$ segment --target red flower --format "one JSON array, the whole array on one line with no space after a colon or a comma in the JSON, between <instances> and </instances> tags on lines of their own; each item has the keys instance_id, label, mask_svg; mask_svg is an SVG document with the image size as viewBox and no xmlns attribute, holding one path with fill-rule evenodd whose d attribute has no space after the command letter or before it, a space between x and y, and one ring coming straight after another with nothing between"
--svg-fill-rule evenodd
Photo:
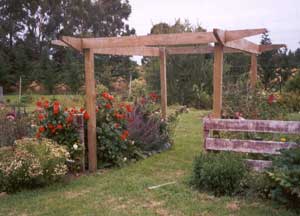
<instances>
[{"instance_id":1,"label":"red flower","mask_svg":"<svg viewBox=\"0 0 300 216\"><path fill-rule=\"evenodd\" d=\"M44 119L44 115L41 113L38 115L38 119L41 121Z\"/></svg>"},{"instance_id":2,"label":"red flower","mask_svg":"<svg viewBox=\"0 0 300 216\"><path fill-rule=\"evenodd\" d=\"M54 129L51 129L51 133L54 134L56 132L56 128L52 128Z\"/></svg>"},{"instance_id":3,"label":"red flower","mask_svg":"<svg viewBox=\"0 0 300 216\"><path fill-rule=\"evenodd\" d=\"M275 97L272 93L270 96L269 94L268 101L269 105L270 105L275 101Z\"/></svg>"},{"instance_id":4,"label":"red flower","mask_svg":"<svg viewBox=\"0 0 300 216\"><path fill-rule=\"evenodd\" d=\"M126 140L129 134L130 133L126 130L124 131L123 132L121 136L121 138L124 142Z\"/></svg>"},{"instance_id":5,"label":"red flower","mask_svg":"<svg viewBox=\"0 0 300 216\"><path fill-rule=\"evenodd\" d=\"M85 120L88 120L89 118L89 114L85 111L83 116Z\"/></svg>"},{"instance_id":6,"label":"red flower","mask_svg":"<svg viewBox=\"0 0 300 216\"><path fill-rule=\"evenodd\" d=\"M36 138L38 138L38 140L41 136L39 132L36 133Z\"/></svg>"},{"instance_id":7,"label":"red flower","mask_svg":"<svg viewBox=\"0 0 300 216\"><path fill-rule=\"evenodd\" d=\"M40 128L39 126L39 132L41 133L45 131L45 127L41 126Z\"/></svg>"},{"instance_id":8,"label":"red flower","mask_svg":"<svg viewBox=\"0 0 300 216\"><path fill-rule=\"evenodd\" d=\"M108 100L114 100L114 96L109 94L110 93L104 92L102 93L102 97Z\"/></svg>"},{"instance_id":9,"label":"red flower","mask_svg":"<svg viewBox=\"0 0 300 216\"><path fill-rule=\"evenodd\" d=\"M127 112L132 112L132 106L129 104L127 104L126 107Z\"/></svg>"},{"instance_id":10,"label":"red flower","mask_svg":"<svg viewBox=\"0 0 300 216\"><path fill-rule=\"evenodd\" d=\"M115 114L114 114L117 119L124 119L125 118L124 114L121 114L116 112Z\"/></svg>"},{"instance_id":11,"label":"red flower","mask_svg":"<svg viewBox=\"0 0 300 216\"><path fill-rule=\"evenodd\" d=\"M86 110L84 108L80 108L80 112L82 113Z\"/></svg>"},{"instance_id":12,"label":"red flower","mask_svg":"<svg viewBox=\"0 0 300 216\"><path fill-rule=\"evenodd\" d=\"M48 108L49 106L49 102L46 100L44 103L44 108Z\"/></svg>"},{"instance_id":13,"label":"red flower","mask_svg":"<svg viewBox=\"0 0 300 216\"><path fill-rule=\"evenodd\" d=\"M41 108L42 106L42 102L40 101L39 100L36 104L36 106Z\"/></svg>"},{"instance_id":14,"label":"red flower","mask_svg":"<svg viewBox=\"0 0 300 216\"><path fill-rule=\"evenodd\" d=\"M58 101L54 101L53 105L54 103L54 106L59 106L60 105Z\"/></svg>"},{"instance_id":15,"label":"red flower","mask_svg":"<svg viewBox=\"0 0 300 216\"><path fill-rule=\"evenodd\" d=\"M72 113L69 113L69 114L66 120L68 124L69 123L72 123L73 121L73 117Z\"/></svg>"},{"instance_id":16,"label":"red flower","mask_svg":"<svg viewBox=\"0 0 300 216\"><path fill-rule=\"evenodd\" d=\"M60 124L58 124L57 127L57 129L63 129L63 126Z\"/></svg>"},{"instance_id":17,"label":"red flower","mask_svg":"<svg viewBox=\"0 0 300 216\"><path fill-rule=\"evenodd\" d=\"M47 126L49 129L53 129L54 128L53 124L49 123L48 122Z\"/></svg>"},{"instance_id":18,"label":"red flower","mask_svg":"<svg viewBox=\"0 0 300 216\"><path fill-rule=\"evenodd\" d=\"M54 104L53 109L54 116L55 115L59 113L59 104Z\"/></svg>"},{"instance_id":19,"label":"red flower","mask_svg":"<svg viewBox=\"0 0 300 216\"><path fill-rule=\"evenodd\" d=\"M97 112L95 113L98 113L99 109L97 106L95 111Z\"/></svg>"},{"instance_id":20,"label":"red flower","mask_svg":"<svg viewBox=\"0 0 300 216\"><path fill-rule=\"evenodd\" d=\"M108 103L104 106L108 109L111 109L112 108L111 104Z\"/></svg>"},{"instance_id":21,"label":"red flower","mask_svg":"<svg viewBox=\"0 0 300 216\"><path fill-rule=\"evenodd\" d=\"M119 123L115 123L114 127L117 128L121 127L120 126L120 124Z\"/></svg>"},{"instance_id":22,"label":"red flower","mask_svg":"<svg viewBox=\"0 0 300 216\"><path fill-rule=\"evenodd\" d=\"M154 101L156 101L158 99L158 95L156 93L152 92L153 93L149 93L150 98Z\"/></svg>"}]
</instances>

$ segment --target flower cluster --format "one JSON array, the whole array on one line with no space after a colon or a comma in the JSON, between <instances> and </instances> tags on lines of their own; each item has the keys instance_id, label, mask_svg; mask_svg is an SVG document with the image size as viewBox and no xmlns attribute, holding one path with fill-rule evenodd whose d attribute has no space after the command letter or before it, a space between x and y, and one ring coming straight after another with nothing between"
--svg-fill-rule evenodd
<instances>
[{"instance_id":1,"label":"flower cluster","mask_svg":"<svg viewBox=\"0 0 300 216\"><path fill-rule=\"evenodd\" d=\"M79 135L76 128L74 121L75 116L79 114L83 114L83 118L88 121L89 116L86 110L82 108L81 109L71 108L65 108L57 101L50 102L46 100L42 99L37 102L37 107L36 111L38 128L37 129L36 138L46 137L54 140L60 144L68 147L68 149L71 153L71 159L76 162L74 170L78 170L81 169L81 162L82 158L80 158L83 154L83 147L79 146L76 151L72 148L74 144L80 145L78 139L79 141Z\"/></svg>"},{"instance_id":2,"label":"flower cluster","mask_svg":"<svg viewBox=\"0 0 300 216\"><path fill-rule=\"evenodd\" d=\"M124 103L118 103L114 97L107 92L103 92L98 96L97 101L97 106L98 110L97 115L97 144L98 146L97 151L98 157L103 164L108 164L109 166L120 165L124 163L124 158L128 158L129 160L134 157L133 154L135 147L130 140L128 140L129 133L127 127L128 121L132 121L129 114L133 111L132 105Z\"/></svg>"},{"instance_id":3,"label":"flower cluster","mask_svg":"<svg viewBox=\"0 0 300 216\"><path fill-rule=\"evenodd\" d=\"M21 189L24 187L35 187L45 185L61 179L67 172L66 162L70 155L66 148L60 146L52 140L48 139L40 139L24 138L20 140L16 140L14 151L6 152L6 156L0 159L0 174L2 173L4 180L4 190L8 192L13 192Z\"/></svg>"}]
</instances>

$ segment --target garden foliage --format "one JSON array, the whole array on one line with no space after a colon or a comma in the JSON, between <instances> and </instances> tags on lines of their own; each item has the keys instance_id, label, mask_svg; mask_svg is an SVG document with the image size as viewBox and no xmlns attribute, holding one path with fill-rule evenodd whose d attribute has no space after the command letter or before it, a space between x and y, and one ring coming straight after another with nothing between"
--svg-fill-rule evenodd
<instances>
[{"instance_id":1,"label":"garden foliage","mask_svg":"<svg viewBox=\"0 0 300 216\"><path fill-rule=\"evenodd\" d=\"M244 177L247 173L247 169L242 159L242 157L236 154L227 152L220 153L202 153L195 158L192 177L191 182L194 187L200 190L204 190L211 191L217 196L224 195L232 195L236 193L240 189L242 181Z\"/></svg>"},{"instance_id":2,"label":"garden foliage","mask_svg":"<svg viewBox=\"0 0 300 216\"><path fill-rule=\"evenodd\" d=\"M271 197L275 200L287 205L294 207L300 208L300 148L294 148L296 149L281 150L281 155L274 158L272 168L266 172L271 182Z\"/></svg>"},{"instance_id":3,"label":"garden foliage","mask_svg":"<svg viewBox=\"0 0 300 216\"><path fill-rule=\"evenodd\" d=\"M40 187L61 180L67 172L66 160L69 158L69 153L65 147L59 145L52 140L44 139L25 138L17 141L13 149L2 149L0 153L0 191L13 192L26 188L31 188Z\"/></svg>"}]
</instances>

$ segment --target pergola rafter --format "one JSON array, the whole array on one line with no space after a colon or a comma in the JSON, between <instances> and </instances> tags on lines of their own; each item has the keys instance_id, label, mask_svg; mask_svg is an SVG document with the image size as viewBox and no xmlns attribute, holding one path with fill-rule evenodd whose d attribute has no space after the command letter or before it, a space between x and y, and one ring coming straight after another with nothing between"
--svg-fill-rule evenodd
<instances>
[{"instance_id":1,"label":"pergola rafter","mask_svg":"<svg viewBox=\"0 0 300 216\"><path fill-rule=\"evenodd\" d=\"M215 29L211 32L175 33L177 34L164 34L141 36L108 37L96 38L81 38L64 36L59 40L52 41L52 45L71 47L79 51L84 53L85 61L85 73L86 101L87 111L90 116L88 123L88 144L89 170L92 172L97 169L96 146L96 99L94 69L94 54L117 55L122 55L129 56L134 55L159 57L160 61L161 97L162 118L166 120L167 106L167 81L166 70L167 55L194 54L201 54L214 53L213 96L213 118L221 118L222 102L222 87L223 57L224 53L238 53L243 52L251 55L251 63L250 76L251 86L254 88L256 84L257 68L257 55L262 52L280 48L286 46L284 44L272 45L258 45L243 38L268 32L263 28L260 29L251 29L226 31L219 29ZM209 45L214 42L214 46Z\"/></svg>"}]
</instances>

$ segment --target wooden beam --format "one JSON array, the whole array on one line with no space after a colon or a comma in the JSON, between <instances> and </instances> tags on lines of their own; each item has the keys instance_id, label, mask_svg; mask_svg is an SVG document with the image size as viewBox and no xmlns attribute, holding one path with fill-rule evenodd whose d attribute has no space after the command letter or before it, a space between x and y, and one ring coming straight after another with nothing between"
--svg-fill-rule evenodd
<instances>
[{"instance_id":1,"label":"wooden beam","mask_svg":"<svg viewBox=\"0 0 300 216\"><path fill-rule=\"evenodd\" d=\"M99 38L82 38L82 48L92 48L94 49L101 48L128 47L151 46L161 46L180 45L201 44L205 44L209 43L216 42L215 35L211 32L196 32L192 33L186 33L166 34L162 34L142 36L125 36L121 37Z\"/></svg>"},{"instance_id":2,"label":"wooden beam","mask_svg":"<svg viewBox=\"0 0 300 216\"><path fill-rule=\"evenodd\" d=\"M85 63L85 77L86 99L86 105L87 111L89 115L88 126L88 151L89 171L94 173L97 169L97 158L96 137L96 96L95 87L94 66L94 54L92 50L88 49L86 49L85 51L84 49Z\"/></svg>"},{"instance_id":3,"label":"wooden beam","mask_svg":"<svg viewBox=\"0 0 300 216\"><path fill-rule=\"evenodd\" d=\"M82 50L82 39L80 38L71 37L67 36L62 36L61 40L66 44L75 49L81 52Z\"/></svg>"},{"instance_id":4,"label":"wooden beam","mask_svg":"<svg viewBox=\"0 0 300 216\"><path fill-rule=\"evenodd\" d=\"M172 47L166 48L167 54L170 55L179 55L196 54L205 54L214 53L214 47L212 46L201 47L193 46L184 46L182 47ZM242 51L230 48L224 47L224 53L241 53Z\"/></svg>"},{"instance_id":5,"label":"wooden beam","mask_svg":"<svg viewBox=\"0 0 300 216\"><path fill-rule=\"evenodd\" d=\"M225 41L227 42L241 39L243 38L252 36L265 33L269 31L268 30L264 28L259 28L261 29L254 29L236 30L226 30L225 35Z\"/></svg>"},{"instance_id":6,"label":"wooden beam","mask_svg":"<svg viewBox=\"0 0 300 216\"><path fill-rule=\"evenodd\" d=\"M94 53L97 54L118 55L131 56L133 55L144 56L159 56L159 48L153 47L123 47L121 48L108 48L94 49Z\"/></svg>"},{"instance_id":7,"label":"wooden beam","mask_svg":"<svg viewBox=\"0 0 300 216\"><path fill-rule=\"evenodd\" d=\"M257 81L257 55L255 54L251 54L251 60L250 75L250 80L251 88L254 89L255 89Z\"/></svg>"},{"instance_id":8,"label":"wooden beam","mask_svg":"<svg viewBox=\"0 0 300 216\"><path fill-rule=\"evenodd\" d=\"M284 44L272 44L270 45L259 45L259 49L261 53L262 52L274 50L279 49L287 46Z\"/></svg>"},{"instance_id":9,"label":"wooden beam","mask_svg":"<svg viewBox=\"0 0 300 216\"><path fill-rule=\"evenodd\" d=\"M69 47L67 44L60 40L52 40L51 43L53 45L67 47Z\"/></svg>"},{"instance_id":10,"label":"wooden beam","mask_svg":"<svg viewBox=\"0 0 300 216\"><path fill-rule=\"evenodd\" d=\"M167 116L167 78L166 76L167 70L166 66L167 62L166 49L164 48L160 48L159 52L160 56L160 74L161 92L161 103L162 115L162 119L164 119L165 120Z\"/></svg>"},{"instance_id":11,"label":"wooden beam","mask_svg":"<svg viewBox=\"0 0 300 216\"><path fill-rule=\"evenodd\" d=\"M220 29L213 29L213 32L216 38L220 44L224 46L224 45L226 41L225 35L225 31L224 31Z\"/></svg>"},{"instance_id":12,"label":"wooden beam","mask_svg":"<svg viewBox=\"0 0 300 216\"><path fill-rule=\"evenodd\" d=\"M256 44L245 39L239 39L241 40L230 41L225 43L225 46L231 48L240 50L245 52L257 54L261 54L260 53L259 45Z\"/></svg>"},{"instance_id":13,"label":"wooden beam","mask_svg":"<svg viewBox=\"0 0 300 216\"><path fill-rule=\"evenodd\" d=\"M221 118L222 102L222 84L223 64L223 47L221 44L217 43L216 42L214 49L215 49L214 54L213 83L213 115L212 113L213 118Z\"/></svg>"}]
</instances>

